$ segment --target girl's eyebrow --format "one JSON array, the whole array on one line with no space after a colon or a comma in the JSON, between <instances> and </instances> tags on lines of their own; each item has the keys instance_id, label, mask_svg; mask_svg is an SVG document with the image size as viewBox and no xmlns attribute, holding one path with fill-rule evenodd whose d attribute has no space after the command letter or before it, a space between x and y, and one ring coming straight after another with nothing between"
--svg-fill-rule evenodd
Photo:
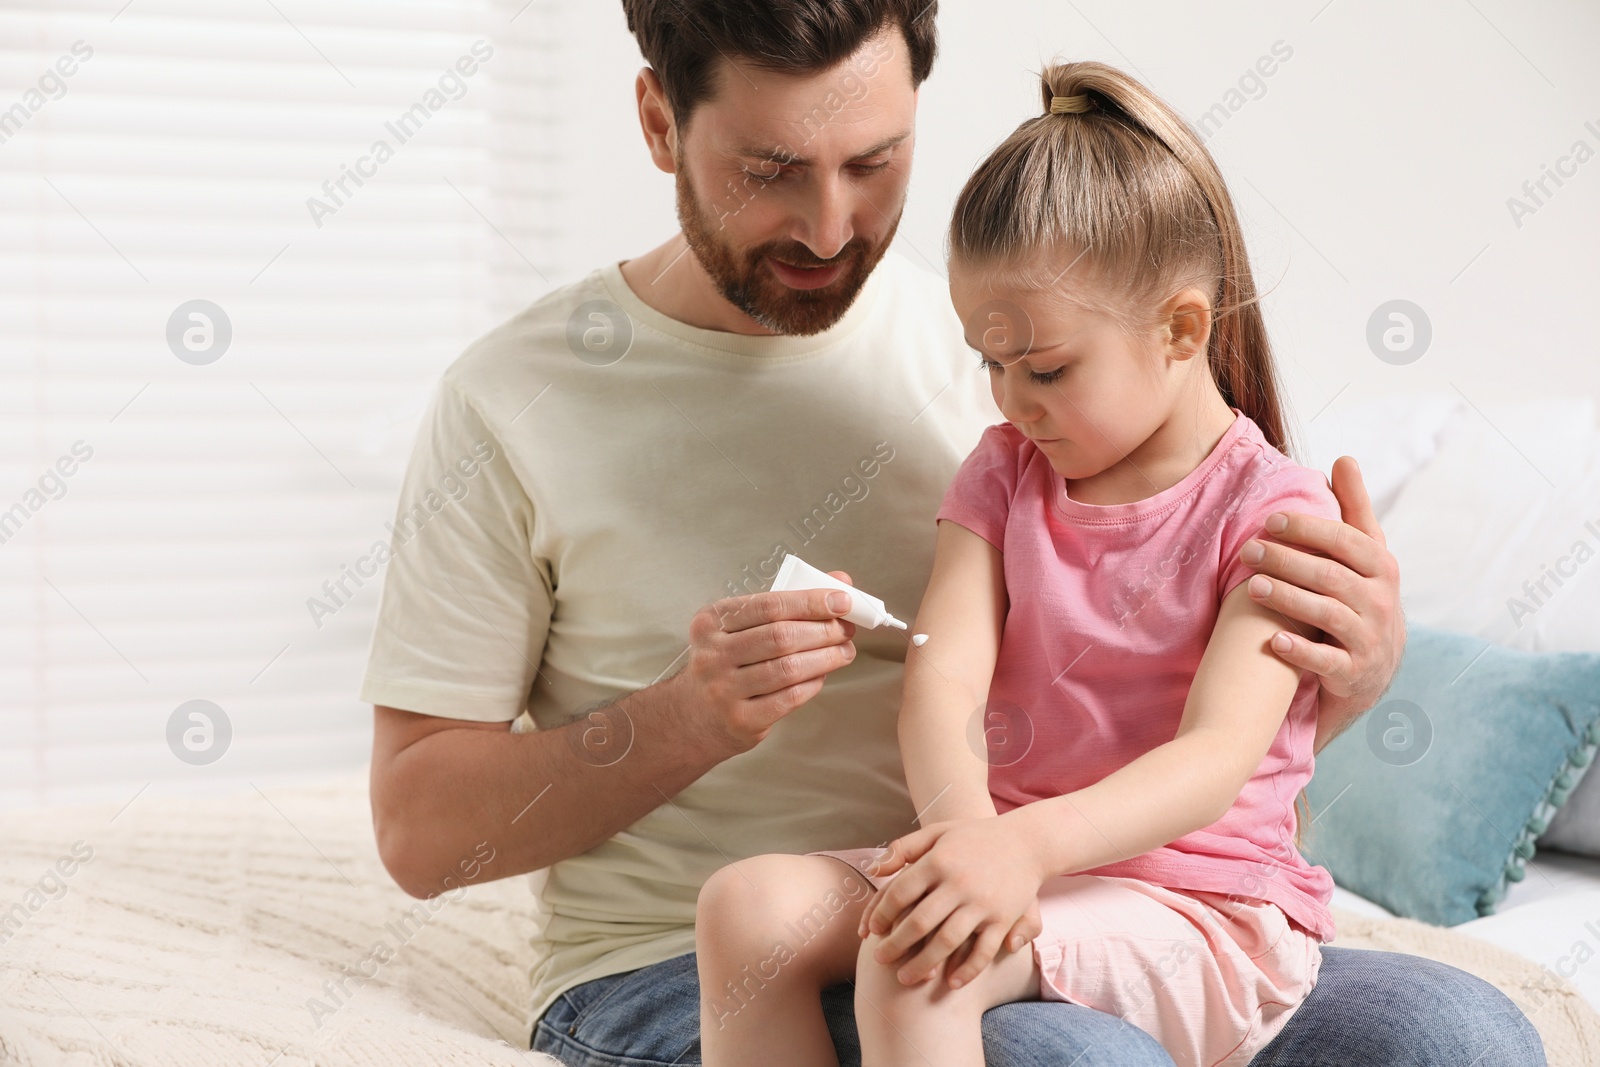
<instances>
[{"instance_id":1,"label":"girl's eyebrow","mask_svg":"<svg viewBox=\"0 0 1600 1067\"><path fill-rule=\"evenodd\" d=\"M1012 362L1025 357L1054 351L1066 347L1066 341L1054 344L1033 346L1025 353L1018 355L998 355L993 358L1007 360ZM968 341L968 347L979 354L986 357L994 355Z\"/></svg>"}]
</instances>

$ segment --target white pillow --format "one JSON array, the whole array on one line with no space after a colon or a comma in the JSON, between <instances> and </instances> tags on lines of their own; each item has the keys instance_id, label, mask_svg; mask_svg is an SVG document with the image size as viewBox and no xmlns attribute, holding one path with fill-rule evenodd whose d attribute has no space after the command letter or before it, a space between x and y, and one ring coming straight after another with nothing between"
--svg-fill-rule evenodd
<instances>
[{"instance_id":1,"label":"white pillow","mask_svg":"<svg viewBox=\"0 0 1600 1067\"><path fill-rule=\"evenodd\" d=\"M1552 399L1518 404L1462 405L1440 434L1436 453L1401 489L1383 522L1388 543L1400 563L1403 603L1409 621L1478 635L1492 642L1533 651L1600 651L1600 438L1590 400ZM1600 773L1588 773L1556 816L1539 845L1600 856Z\"/></svg>"},{"instance_id":2,"label":"white pillow","mask_svg":"<svg viewBox=\"0 0 1600 1067\"><path fill-rule=\"evenodd\" d=\"M1466 407L1456 393L1414 393L1334 403L1301 428L1302 453L1299 463L1329 473L1335 460L1346 453L1357 460L1376 514L1381 521L1401 488L1436 452L1441 431L1457 410Z\"/></svg>"},{"instance_id":3,"label":"white pillow","mask_svg":"<svg viewBox=\"0 0 1600 1067\"><path fill-rule=\"evenodd\" d=\"M1528 403L1467 406L1457 411L1443 430L1435 455L1404 485L1382 523L1389 545L1401 565L1403 603L1410 621L1478 635L1496 643L1532 651L1600 651L1600 433L1596 432L1593 405L1589 400L1553 399Z\"/></svg>"},{"instance_id":4,"label":"white pillow","mask_svg":"<svg viewBox=\"0 0 1600 1067\"><path fill-rule=\"evenodd\" d=\"M1591 767L1562 808L1558 810L1547 832L1539 838L1537 845L1600 857L1600 775Z\"/></svg>"}]
</instances>

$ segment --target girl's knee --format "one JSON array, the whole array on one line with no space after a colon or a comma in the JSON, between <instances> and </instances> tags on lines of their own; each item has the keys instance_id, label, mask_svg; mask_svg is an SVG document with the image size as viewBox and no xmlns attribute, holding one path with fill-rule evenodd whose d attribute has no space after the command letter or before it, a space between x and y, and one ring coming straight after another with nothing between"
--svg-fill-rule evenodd
<instances>
[{"instance_id":1,"label":"girl's knee","mask_svg":"<svg viewBox=\"0 0 1600 1067\"><path fill-rule=\"evenodd\" d=\"M746 860L739 864L730 864L714 872L703 885L698 896L696 912L696 950L703 956L744 948L770 937L769 895L754 879L756 860Z\"/></svg>"},{"instance_id":2,"label":"girl's knee","mask_svg":"<svg viewBox=\"0 0 1600 1067\"><path fill-rule=\"evenodd\" d=\"M909 986L901 982L899 975L908 960L906 956L887 964L878 962L875 953L884 935L870 934L862 942L856 963L857 1019L866 1011L899 1025L914 1025L918 1015L932 1014L940 1016L965 1015L979 1021L985 1012L996 1005L1017 1001L1038 999L1039 975L1030 948L998 956L971 981L954 990L948 985L949 963L942 964L933 977Z\"/></svg>"},{"instance_id":3,"label":"girl's knee","mask_svg":"<svg viewBox=\"0 0 1600 1067\"><path fill-rule=\"evenodd\" d=\"M861 876L837 861L823 857L772 855L754 857L717 870L702 887L697 903L696 926L697 951L713 955L737 969L741 962L767 971L796 970L830 978L843 967L846 977L854 948L856 921L870 887ZM859 883L862 891L853 891L851 882Z\"/></svg>"}]
</instances>

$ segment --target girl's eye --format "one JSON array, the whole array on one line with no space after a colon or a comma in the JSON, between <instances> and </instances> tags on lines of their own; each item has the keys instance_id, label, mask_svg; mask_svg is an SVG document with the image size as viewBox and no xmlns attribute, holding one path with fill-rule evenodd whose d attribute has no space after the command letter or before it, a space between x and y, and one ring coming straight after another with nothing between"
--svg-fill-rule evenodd
<instances>
[{"instance_id":1,"label":"girl's eye","mask_svg":"<svg viewBox=\"0 0 1600 1067\"><path fill-rule=\"evenodd\" d=\"M1064 368L1058 368L1052 371L1041 373L1030 369L1029 374L1030 380L1041 385L1054 383L1064 374ZM980 365L983 369L992 371L1002 369L1001 364L980 356Z\"/></svg>"}]
</instances>

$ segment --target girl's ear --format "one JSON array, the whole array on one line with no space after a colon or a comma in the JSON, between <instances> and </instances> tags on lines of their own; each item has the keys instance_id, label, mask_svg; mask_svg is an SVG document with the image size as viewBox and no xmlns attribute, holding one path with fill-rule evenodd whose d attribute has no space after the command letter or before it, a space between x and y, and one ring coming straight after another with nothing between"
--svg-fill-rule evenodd
<instances>
[{"instance_id":1,"label":"girl's ear","mask_svg":"<svg viewBox=\"0 0 1600 1067\"><path fill-rule=\"evenodd\" d=\"M1175 360L1186 360L1206 354L1213 321L1212 309L1206 295L1196 288L1188 288L1174 295L1163 308L1168 355Z\"/></svg>"}]
</instances>

